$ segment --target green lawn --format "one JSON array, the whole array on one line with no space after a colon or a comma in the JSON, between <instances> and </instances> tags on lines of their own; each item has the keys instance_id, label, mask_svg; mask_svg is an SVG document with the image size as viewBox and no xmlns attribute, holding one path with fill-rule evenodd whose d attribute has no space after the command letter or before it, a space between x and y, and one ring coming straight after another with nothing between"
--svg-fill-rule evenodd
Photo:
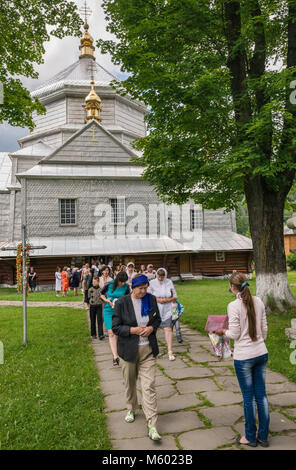
<instances>
[{"instance_id":1,"label":"green lawn","mask_svg":"<svg viewBox=\"0 0 296 470\"><path fill-rule=\"evenodd\" d=\"M57 297L55 291L31 292L30 291L27 297L28 301L45 302L74 302L78 301L83 302L83 296L80 288L78 291L78 296L74 296L73 290L69 290L66 297ZM12 300L10 301L22 300L22 293L18 293L16 288L0 288L0 300Z\"/></svg>"},{"instance_id":2,"label":"green lawn","mask_svg":"<svg viewBox=\"0 0 296 470\"><path fill-rule=\"evenodd\" d=\"M111 445L107 432L105 415L103 413L103 396L99 387L99 379L94 360L85 311L66 308L32 308L28 310L28 346L22 346L22 309L18 307L0 307L0 339L4 345L4 364L0 365L0 449L58 449L80 450L91 449L110 449Z\"/></svg>"},{"instance_id":3,"label":"green lawn","mask_svg":"<svg viewBox=\"0 0 296 470\"><path fill-rule=\"evenodd\" d=\"M208 334L204 330L208 315L226 314L228 303L234 300L234 295L228 292L230 282L222 280L202 280L204 281L176 282L175 284L179 300L185 307L184 315L182 317L182 322L206 335ZM291 319L296 317L296 309L293 309L285 313L268 314L268 320L269 331L266 343L269 353L269 369L280 372L287 376L290 380L296 382L296 365L290 364L290 354L294 350L290 349L290 342L285 335L285 328L291 327ZM288 272L289 284L296 282L296 272ZM255 279L249 281L252 293L255 294ZM296 297L296 288L291 287L292 292Z\"/></svg>"}]
</instances>

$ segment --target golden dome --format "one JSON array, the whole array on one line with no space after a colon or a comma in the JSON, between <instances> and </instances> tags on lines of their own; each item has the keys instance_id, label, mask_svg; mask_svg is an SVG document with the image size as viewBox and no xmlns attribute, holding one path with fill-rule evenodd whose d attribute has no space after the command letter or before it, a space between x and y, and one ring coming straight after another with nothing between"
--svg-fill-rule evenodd
<instances>
[{"instance_id":1,"label":"golden dome","mask_svg":"<svg viewBox=\"0 0 296 470\"><path fill-rule=\"evenodd\" d=\"M79 58L86 57L90 57L94 59L95 61L94 52L95 48L93 45L94 40L93 39L88 30L89 26L86 21L84 24L85 33L84 31L83 37L80 39L81 44L79 47L81 52Z\"/></svg>"},{"instance_id":2,"label":"golden dome","mask_svg":"<svg viewBox=\"0 0 296 470\"><path fill-rule=\"evenodd\" d=\"M101 122L100 111L101 113L101 100L100 98L95 91L94 87L95 83L94 80L91 80L91 90L87 97L85 99L85 105L86 115L85 122L87 122L90 120L94 119L98 121L99 122Z\"/></svg>"}]
</instances>

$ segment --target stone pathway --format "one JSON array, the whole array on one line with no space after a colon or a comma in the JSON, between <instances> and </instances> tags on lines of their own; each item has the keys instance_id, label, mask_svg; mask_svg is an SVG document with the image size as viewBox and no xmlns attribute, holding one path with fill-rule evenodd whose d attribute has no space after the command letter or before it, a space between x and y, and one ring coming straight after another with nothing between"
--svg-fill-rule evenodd
<instances>
[{"instance_id":1,"label":"stone pathway","mask_svg":"<svg viewBox=\"0 0 296 470\"><path fill-rule=\"evenodd\" d=\"M42 301L38 302L32 301L28 301L27 304L28 307L66 307L78 309L84 309L84 303L82 302L77 301L77 302L64 301L58 302L60 301L52 302L44 302ZM1 300L0 303L0 307L3 306L21 306L23 305L22 301L11 301Z\"/></svg>"},{"instance_id":2,"label":"stone pathway","mask_svg":"<svg viewBox=\"0 0 296 470\"><path fill-rule=\"evenodd\" d=\"M217 449L226 450L231 449L235 450L246 449L252 451L285 449L296 450L296 384L290 382L283 375L268 370L266 382L271 414L270 435L270 446L267 450L261 447L252 448L235 444L236 435L244 434L244 418L242 403L242 397L234 371L232 360L218 362L213 354L207 337L182 325L183 343L179 344L175 341L174 348L177 358L173 363L167 359L163 330L159 330L158 337L160 348L160 355L157 361L157 375L156 382L158 398L158 428L163 437L160 443L153 442L147 436L147 430L142 410L139 410L134 423L125 423L124 419L126 403L121 368L113 366L108 340L93 340L94 355L100 379L100 387L105 396L105 410L113 448L119 450L149 449L156 450L212 450ZM138 389L139 403L141 403L140 383Z\"/></svg>"}]
</instances>

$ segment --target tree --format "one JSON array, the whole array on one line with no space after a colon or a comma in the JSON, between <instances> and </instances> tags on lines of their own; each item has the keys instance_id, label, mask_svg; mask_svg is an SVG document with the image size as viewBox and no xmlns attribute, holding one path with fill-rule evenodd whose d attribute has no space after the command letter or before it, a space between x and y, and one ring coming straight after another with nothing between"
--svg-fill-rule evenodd
<instances>
[{"instance_id":1,"label":"tree","mask_svg":"<svg viewBox=\"0 0 296 470\"><path fill-rule=\"evenodd\" d=\"M40 0L22 0L18 1L2 0L0 4L0 55L1 59L0 68L0 81L3 85L4 97L3 104L0 100L0 124L5 121L14 126L29 127L31 131L34 127L32 116L33 110L39 113L45 113L45 109L38 100L32 99L29 92L22 84L19 76L38 78L38 74L34 69L34 64L43 64L43 56L45 52L44 43L50 40L50 36L61 38L68 35L80 35L80 29L82 22L76 11L76 3L66 0L49 0L45 2Z\"/></svg>"},{"instance_id":2,"label":"tree","mask_svg":"<svg viewBox=\"0 0 296 470\"><path fill-rule=\"evenodd\" d=\"M139 98L152 108L147 120L150 132L148 136L138 140L137 148L144 151L139 163L144 166L144 176L152 183L163 200L169 203L183 203L190 198L208 208L235 208L244 193L247 202L257 279L257 293L267 304L269 297L281 310L296 303L288 285L283 235L283 214L285 201L294 180L296 159L295 149L296 113L295 101L296 55L296 0L104 0L103 5L108 23L108 30L117 36L118 41L99 41L102 52L110 52L116 65L122 63L122 69L131 74L118 89L134 98Z\"/></svg>"}]
</instances>

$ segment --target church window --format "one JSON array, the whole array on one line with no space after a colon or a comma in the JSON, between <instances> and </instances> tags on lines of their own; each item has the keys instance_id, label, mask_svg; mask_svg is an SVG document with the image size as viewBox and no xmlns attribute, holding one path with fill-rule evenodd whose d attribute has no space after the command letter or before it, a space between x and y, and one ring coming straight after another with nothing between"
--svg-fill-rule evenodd
<instances>
[{"instance_id":1,"label":"church window","mask_svg":"<svg viewBox=\"0 0 296 470\"><path fill-rule=\"evenodd\" d=\"M60 224L63 225L75 225L76 223L76 199L60 199Z\"/></svg>"},{"instance_id":2,"label":"church window","mask_svg":"<svg viewBox=\"0 0 296 470\"><path fill-rule=\"evenodd\" d=\"M120 225L125 224L125 198L118 197L110 200L111 210L111 224L116 225Z\"/></svg>"},{"instance_id":3,"label":"church window","mask_svg":"<svg viewBox=\"0 0 296 470\"><path fill-rule=\"evenodd\" d=\"M202 210L199 210L194 209L190 210L190 229L193 230L198 229L202 229L203 227L203 214Z\"/></svg>"}]
</instances>

